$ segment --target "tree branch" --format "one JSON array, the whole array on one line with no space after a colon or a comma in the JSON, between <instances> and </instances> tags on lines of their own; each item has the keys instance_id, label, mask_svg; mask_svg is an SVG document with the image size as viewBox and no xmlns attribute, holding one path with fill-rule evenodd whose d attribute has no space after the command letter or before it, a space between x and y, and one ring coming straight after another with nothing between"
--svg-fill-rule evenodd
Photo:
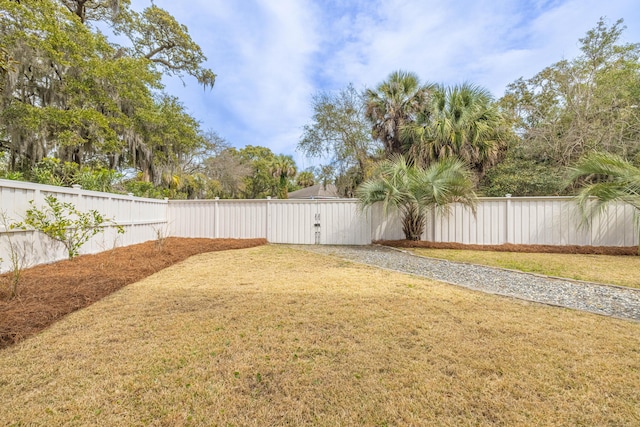
<instances>
[{"instance_id":1,"label":"tree branch","mask_svg":"<svg viewBox=\"0 0 640 427\"><path fill-rule=\"evenodd\" d=\"M158 47L152 50L144 56L147 60L148 59L158 62L162 62L161 61L157 61L152 57L159 53L165 50L168 50L176 46L174 43L169 43L169 44L161 46Z\"/></svg>"}]
</instances>

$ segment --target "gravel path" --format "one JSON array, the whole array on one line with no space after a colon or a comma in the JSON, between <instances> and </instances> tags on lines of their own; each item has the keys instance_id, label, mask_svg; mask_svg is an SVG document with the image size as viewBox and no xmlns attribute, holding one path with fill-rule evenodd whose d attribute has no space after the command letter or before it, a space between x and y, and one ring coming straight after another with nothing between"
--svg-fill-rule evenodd
<instances>
[{"instance_id":1,"label":"gravel path","mask_svg":"<svg viewBox=\"0 0 640 427\"><path fill-rule=\"evenodd\" d=\"M380 246L340 246L307 245L295 247L322 254L331 255L361 263L425 277L490 293L558 306L570 308L627 319L640 320L640 289L627 288L553 278L527 273L523 273L501 269L416 256L407 252Z\"/></svg>"}]
</instances>

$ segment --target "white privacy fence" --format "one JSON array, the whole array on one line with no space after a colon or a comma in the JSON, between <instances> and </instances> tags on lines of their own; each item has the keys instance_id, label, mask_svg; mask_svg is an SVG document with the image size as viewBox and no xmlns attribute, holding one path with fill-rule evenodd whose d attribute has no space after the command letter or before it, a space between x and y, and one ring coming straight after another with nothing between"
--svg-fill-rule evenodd
<instances>
[{"instance_id":1,"label":"white privacy fence","mask_svg":"<svg viewBox=\"0 0 640 427\"><path fill-rule=\"evenodd\" d=\"M373 241L404 239L398 216L385 214L380 204L362 212L354 199L324 200L238 200L167 201L5 180L0 180L0 212L5 212L10 223L22 220L32 199L39 208L48 194L64 202L71 202L81 211L94 209L124 227L125 233L119 236L114 227L107 226L105 232L96 236L82 249L82 253L93 253L155 239L159 236L222 238L265 238L272 243L357 245L369 244ZM484 245L510 243L525 244L616 246L637 246L638 238L634 228L634 211L629 205L613 205L587 226L580 226L580 217L570 197L536 197L532 198L480 198L475 215L461 205L454 205L448 215L431 212L422 240ZM0 271L9 270L7 235L23 250L30 265L65 259L65 252L35 231L5 230L0 224L0 258L4 259Z\"/></svg>"},{"instance_id":2,"label":"white privacy fence","mask_svg":"<svg viewBox=\"0 0 640 427\"><path fill-rule=\"evenodd\" d=\"M330 200L266 200L213 200L191 201L170 201L168 207L170 235L181 237L236 238L265 238L272 243L362 245L371 243L371 215L367 212L360 212L357 203L352 199Z\"/></svg>"},{"instance_id":3,"label":"white privacy fence","mask_svg":"<svg viewBox=\"0 0 640 427\"><path fill-rule=\"evenodd\" d=\"M638 246L638 236L634 228L634 209L629 205L620 203L611 205L600 215L595 217L587 224L582 224L582 219L575 203L570 197L526 197L506 198L481 198L475 215L469 210L460 205L453 206L449 215L431 215L422 239L437 242L454 242L485 245L509 243L518 244L615 246Z\"/></svg>"},{"instance_id":4,"label":"white privacy fence","mask_svg":"<svg viewBox=\"0 0 640 427\"><path fill-rule=\"evenodd\" d=\"M386 215L380 203L362 213L354 199L336 200L236 200L170 201L168 206L170 235L184 237L206 237L265 238L271 243L362 245L378 240L396 240L405 238L397 215ZM565 197L536 197L532 198L481 198L475 213L461 205L452 205L449 214L432 211L427 220L427 226L421 240L486 245L509 243L520 244L618 246L636 246L639 238L634 230L634 210L630 205L614 204L588 224L582 225L581 217L572 199Z\"/></svg>"},{"instance_id":5,"label":"white privacy fence","mask_svg":"<svg viewBox=\"0 0 640 427\"><path fill-rule=\"evenodd\" d=\"M81 250L83 254L103 252L117 246L126 246L154 239L157 235L156 231L161 231L167 227L167 200L149 199L99 192L0 179L0 214L4 214L8 225L23 220L32 200L38 209L45 205L45 197L52 195L62 202L71 202L79 211L98 210L105 218L114 220L113 224L106 224L104 232L93 237ZM7 236L11 238L15 248L28 266L65 259L67 255L62 245L51 242L48 238L33 230L5 230L5 224L0 224L0 259L4 260L0 266L0 272L9 270L10 255ZM125 234L118 234L114 224L122 226Z\"/></svg>"}]
</instances>

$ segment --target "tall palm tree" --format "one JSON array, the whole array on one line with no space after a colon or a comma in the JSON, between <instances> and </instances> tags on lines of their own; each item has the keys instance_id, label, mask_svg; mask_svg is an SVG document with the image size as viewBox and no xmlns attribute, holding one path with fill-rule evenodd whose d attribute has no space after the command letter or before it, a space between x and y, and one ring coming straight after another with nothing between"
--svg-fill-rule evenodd
<instances>
[{"instance_id":1,"label":"tall palm tree","mask_svg":"<svg viewBox=\"0 0 640 427\"><path fill-rule=\"evenodd\" d=\"M295 176L297 171L295 163L291 156L283 155L277 155L273 162L270 169L272 174L278 181L277 185L278 191L277 197L280 199L288 199L288 189L289 179Z\"/></svg>"},{"instance_id":2,"label":"tall palm tree","mask_svg":"<svg viewBox=\"0 0 640 427\"><path fill-rule=\"evenodd\" d=\"M454 156L461 158L481 177L487 167L496 163L507 144L510 133L505 120L499 111L489 91L481 87L468 83L449 87L439 86L434 87L428 102L413 123L409 123L403 127L401 134L407 153L412 160L424 165L439 159Z\"/></svg>"},{"instance_id":3,"label":"tall palm tree","mask_svg":"<svg viewBox=\"0 0 640 427\"><path fill-rule=\"evenodd\" d=\"M447 158L432 164L426 168L410 165L403 156L397 155L391 159L381 162L375 178L368 180L359 187L356 194L364 208L378 202L383 202L385 212L392 210L398 210L402 216L403 231L407 240L419 240L425 228L427 210L433 207L445 212L451 203L459 202L471 207L475 207L476 198L470 173L462 161L454 158Z\"/></svg>"},{"instance_id":4,"label":"tall palm tree","mask_svg":"<svg viewBox=\"0 0 640 427\"><path fill-rule=\"evenodd\" d=\"M569 177L572 183L582 183L583 185L576 197L577 202L585 221L589 221L593 217L601 212L608 204L619 201L631 205L635 210L636 227L640 234L640 168L616 155L602 152L592 152L582 157L570 171ZM640 256L640 244L637 252Z\"/></svg>"},{"instance_id":5,"label":"tall palm tree","mask_svg":"<svg viewBox=\"0 0 640 427\"><path fill-rule=\"evenodd\" d=\"M414 120L415 116L425 103L428 96L429 87L422 86L416 74L403 71L397 71L390 74L386 81L382 82L375 90L368 89L365 94L366 100L366 108L365 115L373 125L373 137L383 143L387 157L403 153L400 132L402 127Z\"/></svg>"}]
</instances>

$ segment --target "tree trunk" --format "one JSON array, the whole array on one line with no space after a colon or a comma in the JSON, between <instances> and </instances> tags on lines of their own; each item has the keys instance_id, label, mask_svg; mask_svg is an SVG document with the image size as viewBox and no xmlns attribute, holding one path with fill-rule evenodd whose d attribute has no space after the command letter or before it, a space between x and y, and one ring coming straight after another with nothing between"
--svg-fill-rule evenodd
<instances>
[{"instance_id":1,"label":"tree trunk","mask_svg":"<svg viewBox=\"0 0 640 427\"><path fill-rule=\"evenodd\" d=\"M406 240L410 240L415 241L420 240L425 227L425 216L415 204L410 204L405 207L404 212L404 216L402 220L403 224L403 230Z\"/></svg>"}]
</instances>

